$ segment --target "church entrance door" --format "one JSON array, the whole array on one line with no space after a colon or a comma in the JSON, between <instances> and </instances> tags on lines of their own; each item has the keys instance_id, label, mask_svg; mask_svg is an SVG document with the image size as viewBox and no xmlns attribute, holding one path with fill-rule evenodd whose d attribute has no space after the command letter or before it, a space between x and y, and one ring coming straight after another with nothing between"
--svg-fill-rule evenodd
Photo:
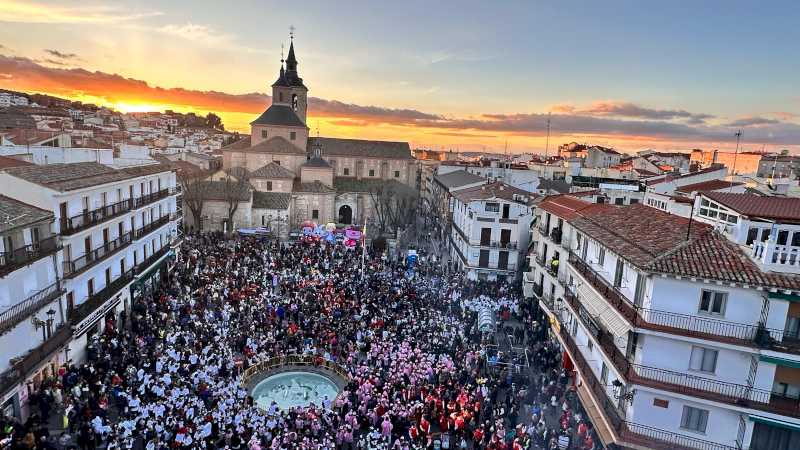
<instances>
[{"instance_id":1,"label":"church entrance door","mask_svg":"<svg viewBox=\"0 0 800 450\"><path fill-rule=\"evenodd\" d=\"M339 210L338 217L338 223L345 224L352 224L352 208L348 205L342 205Z\"/></svg>"}]
</instances>

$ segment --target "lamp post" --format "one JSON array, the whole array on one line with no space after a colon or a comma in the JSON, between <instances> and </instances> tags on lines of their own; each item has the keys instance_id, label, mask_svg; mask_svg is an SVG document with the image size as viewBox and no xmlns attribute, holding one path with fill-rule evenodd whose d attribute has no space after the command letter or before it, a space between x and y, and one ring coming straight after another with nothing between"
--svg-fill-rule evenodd
<instances>
[{"instance_id":1,"label":"lamp post","mask_svg":"<svg viewBox=\"0 0 800 450\"><path fill-rule=\"evenodd\" d=\"M46 321L47 336L48 338L52 337L52 327L55 319L54 319L56 312L54 309L50 308L46 313L48 317Z\"/></svg>"}]
</instances>

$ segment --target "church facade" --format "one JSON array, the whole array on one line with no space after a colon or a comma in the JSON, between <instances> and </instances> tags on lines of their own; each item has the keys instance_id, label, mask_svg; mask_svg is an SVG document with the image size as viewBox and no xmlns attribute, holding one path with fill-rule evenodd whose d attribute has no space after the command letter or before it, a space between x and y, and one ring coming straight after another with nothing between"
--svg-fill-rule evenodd
<instances>
[{"instance_id":1,"label":"church facade","mask_svg":"<svg viewBox=\"0 0 800 450\"><path fill-rule=\"evenodd\" d=\"M233 223L233 228L262 225L271 221L261 214L282 216L287 223L283 230L296 229L306 220L318 223L362 224L374 214L369 191L374 184L395 181L414 187L416 183L416 166L407 142L398 142L318 137L310 137L307 124L308 90L298 72L298 65L292 41L286 60L282 60L278 79L272 85L272 104L252 122L250 136L223 148L223 168L227 171L246 171L253 193L253 205L249 224Z\"/></svg>"}]
</instances>

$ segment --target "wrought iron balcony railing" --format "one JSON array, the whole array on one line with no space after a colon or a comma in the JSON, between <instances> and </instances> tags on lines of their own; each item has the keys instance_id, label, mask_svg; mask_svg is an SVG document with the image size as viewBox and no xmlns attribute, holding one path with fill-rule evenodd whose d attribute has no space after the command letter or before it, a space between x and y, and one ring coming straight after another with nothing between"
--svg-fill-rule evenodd
<instances>
[{"instance_id":1,"label":"wrought iron balcony railing","mask_svg":"<svg viewBox=\"0 0 800 450\"><path fill-rule=\"evenodd\" d=\"M0 253L0 276L3 276L38 260L54 253L61 248L58 237L54 235L32 244L8 251Z\"/></svg>"}]
</instances>

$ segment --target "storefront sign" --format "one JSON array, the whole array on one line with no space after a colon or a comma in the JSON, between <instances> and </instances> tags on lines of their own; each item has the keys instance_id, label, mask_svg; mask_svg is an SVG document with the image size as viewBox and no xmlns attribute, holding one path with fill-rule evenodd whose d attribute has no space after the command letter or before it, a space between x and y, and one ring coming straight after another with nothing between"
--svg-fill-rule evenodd
<instances>
[{"instance_id":1,"label":"storefront sign","mask_svg":"<svg viewBox=\"0 0 800 450\"><path fill-rule=\"evenodd\" d=\"M107 302L101 307L96 310L74 328L73 336L77 337L83 334L99 319L105 316L106 313L117 306L121 301L121 294L118 294L115 298Z\"/></svg>"}]
</instances>

